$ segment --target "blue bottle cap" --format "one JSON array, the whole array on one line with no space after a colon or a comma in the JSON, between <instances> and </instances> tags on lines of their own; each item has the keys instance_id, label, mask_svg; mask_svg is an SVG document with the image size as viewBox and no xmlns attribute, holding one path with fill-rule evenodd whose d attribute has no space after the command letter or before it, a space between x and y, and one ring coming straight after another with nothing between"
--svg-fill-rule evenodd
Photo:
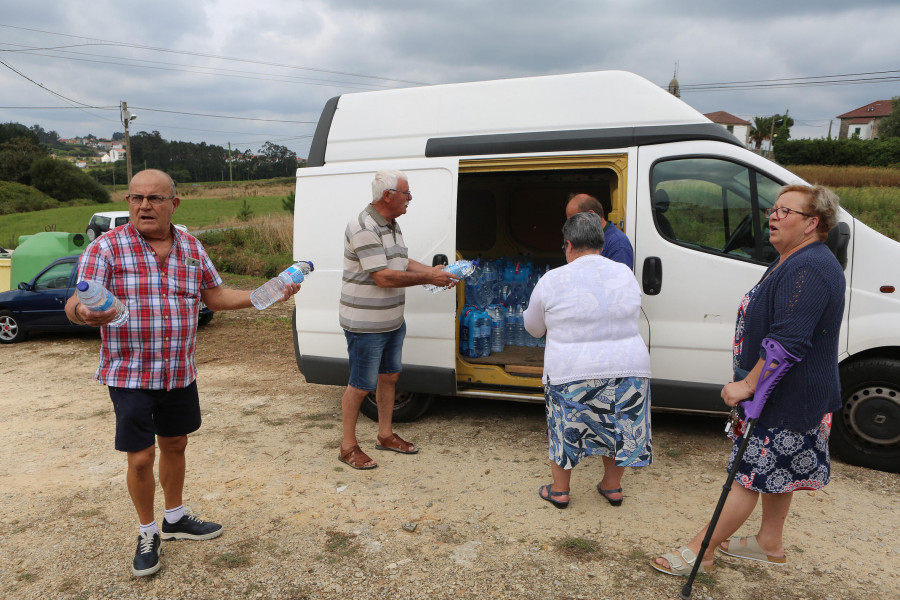
<instances>
[{"instance_id":1,"label":"blue bottle cap","mask_svg":"<svg viewBox=\"0 0 900 600\"><path fill-rule=\"evenodd\" d=\"M81 281L76 286L78 291L82 291L83 292L88 290L89 286L89 285L87 281Z\"/></svg>"}]
</instances>

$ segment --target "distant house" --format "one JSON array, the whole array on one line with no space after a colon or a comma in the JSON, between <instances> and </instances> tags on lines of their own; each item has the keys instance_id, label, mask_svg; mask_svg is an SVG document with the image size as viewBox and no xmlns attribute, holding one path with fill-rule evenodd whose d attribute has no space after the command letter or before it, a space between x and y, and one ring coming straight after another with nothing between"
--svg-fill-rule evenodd
<instances>
[{"instance_id":1,"label":"distant house","mask_svg":"<svg viewBox=\"0 0 900 600\"><path fill-rule=\"evenodd\" d=\"M838 139L845 139L849 137L856 137L860 139L878 139L878 124L881 119L890 115L892 110L892 100L880 100L838 116L841 121Z\"/></svg>"},{"instance_id":2,"label":"distant house","mask_svg":"<svg viewBox=\"0 0 900 600\"><path fill-rule=\"evenodd\" d=\"M713 122L724 127L742 142L745 147L748 146L751 123L724 111L717 111L703 115Z\"/></svg>"},{"instance_id":3,"label":"distant house","mask_svg":"<svg viewBox=\"0 0 900 600\"><path fill-rule=\"evenodd\" d=\"M125 150L119 149L109 149L109 152L105 153L100 159L102 163L109 163L118 161L124 159L126 154Z\"/></svg>"}]
</instances>

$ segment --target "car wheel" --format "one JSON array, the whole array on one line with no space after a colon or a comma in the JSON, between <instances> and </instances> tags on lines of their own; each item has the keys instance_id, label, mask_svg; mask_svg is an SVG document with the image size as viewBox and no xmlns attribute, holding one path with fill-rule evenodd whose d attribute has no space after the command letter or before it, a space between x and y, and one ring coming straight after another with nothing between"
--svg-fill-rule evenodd
<instances>
[{"instance_id":1,"label":"car wheel","mask_svg":"<svg viewBox=\"0 0 900 600\"><path fill-rule=\"evenodd\" d=\"M841 368L842 399L843 403L842 409L834 413L830 447L839 456L851 464L892 472L900 472L900 360L884 358L871 358L856 361Z\"/></svg>"},{"instance_id":2,"label":"car wheel","mask_svg":"<svg viewBox=\"0 0 900 600\"><path fill-rule=\"evenodd\" d=\"M396 390L395 401L393 413L393 422L409 422L417 420L430 408L434 398L432 394L419 393ZM375 398L375 393L369 393L362 402L360 409L363 414L372 420L378 422L377 404Z\"/></svg>"},{"instance_id":3,"label":"car wheel","mask_svg":"<svg viewBox=\"0 0 900 600\"><path fill-rule=\"evenodd\" d=\"M14 316L9 310L2 310L0 313L0 343L8 344L20 342L25 339L26 333Z\"/></svg>"}]
</instances>

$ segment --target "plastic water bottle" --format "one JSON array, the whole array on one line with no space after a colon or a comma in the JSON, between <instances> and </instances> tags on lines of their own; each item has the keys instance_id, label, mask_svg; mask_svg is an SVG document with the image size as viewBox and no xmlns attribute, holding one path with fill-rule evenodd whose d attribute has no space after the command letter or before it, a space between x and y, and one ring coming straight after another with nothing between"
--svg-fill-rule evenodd
<instances>
[{"instance_id":1,"label":"plastic water bottle","mask_svg":"<svg viewBox=\"0 0 900 600\"><path fill-rule=\"evenodd\" d=\"M275 277L271 279L261 286L252 292L250 298L252 303L258 310L262 310L270 306L283 297L285 291L290 284L303 282L306 276L315 270L312 261L298 261Z\"/></svg>"},{"instance_id":2,"label":"plastic water bottle","mask_svg":"<svg viewBox=\"0 0 900 600\"><path fill-rule=\"evenodd\" d=\"M95 281L89 280L85 280L78 283L76 287L76 293L79 302L94 311L103 312L114 306L116 310L116 318L107 325L117 327L128 321L129 313L127 306L123 303L101 284Z\"/></svg>"},{"instance_id":3,"label":"plastic water bottle","mask_svg":"<svg viewBox=\"0 0 900 600\"><path fill-rule=\"evenodd\" d=\"M490 318L487 312L476 307L474 311L475 332L474 349L474 357L480 358L485 357L490 355Z\"/></svg>"},{"instance_id":4,"label":"plastic water bottle","mask_svg":"<svg viewBox=\"0 0 900 600\"><path fill-rule=\"evenodd\" d=\"M521 346L525 346L526 344L525 337L526 333L524 329L524 321L523 314L524 312L522 304L517 304L515 310L516 345Z\"/></svg>"},{"instance_id":5,"label":"plastic water bottle","mask_svg":"<svg viewBox=\"0 0 900 600\"><path fill-rule=\"evenodd\" d=\"M471 322L471 307L465 307L460 317L459 351L461 355L468 357L470 356L470 350L472 333Z\"/></svg>"},{"instance_id":6,"label":"plastic water bottle","mask_svg":"<svg viewBox=\"0 0 900 600\"><path fill-rule=\"evenodd\" d=\"M472 261L464 260L460 260L443 267L443 270L457 276L461 280L471 275L475 269L475 263ZM431 284L423 284L423 287L433 293L445 290L449 288L449 286L437 287Z\"/></svg>"},{"instance_id":7,"label":"plastic water bottle","mask_svg":"<svg viewBox=\"0 0 900 600\"><path fill-rule=\"evenodd\" d=\"M506 319L506 337L505 342L507 346L511 346L516 345L516 326L515 307L510 305L506 312L505 321Z\"/></svg>"},{"instance_id":8,"label":"plastic water bottle","mask_svg":"<svg viewBox=\"0 0 900 600\"><path fill-rule=\"evenodd\" d=\"M491 319L491 353L498 353L504 351L505 341L505 312L501 306L496 304L491 304L487 309Z\"/></svg>"}]
</instances>

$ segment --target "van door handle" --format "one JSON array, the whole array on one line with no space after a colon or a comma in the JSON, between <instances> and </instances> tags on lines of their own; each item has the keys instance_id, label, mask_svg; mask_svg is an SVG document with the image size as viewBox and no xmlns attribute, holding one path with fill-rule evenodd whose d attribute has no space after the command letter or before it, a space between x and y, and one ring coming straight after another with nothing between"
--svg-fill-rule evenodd
<instances>
[{"instance_id":1,"label":"van door handle","mask_svg":"<svg viewBox=\"0 0 900 600\"><path fill-rule=\"evenodd\" d=\"M646 295L655 295L659 294L661 290L662 274L662 265L659 257L646 257L643 264L642 277L643 290Z\"/></svg>"},{"instance_id":2,"label":"van door handle","mask_svg":"<svg viewBox=\"0 0 900 600\"><path fill-rule=\"evenodd\" d=\"M432 266L439 266L437 265L445 266L449 264L448 257L444 254L437 254L433 256Z\"/></svg>"}]
</instances>

